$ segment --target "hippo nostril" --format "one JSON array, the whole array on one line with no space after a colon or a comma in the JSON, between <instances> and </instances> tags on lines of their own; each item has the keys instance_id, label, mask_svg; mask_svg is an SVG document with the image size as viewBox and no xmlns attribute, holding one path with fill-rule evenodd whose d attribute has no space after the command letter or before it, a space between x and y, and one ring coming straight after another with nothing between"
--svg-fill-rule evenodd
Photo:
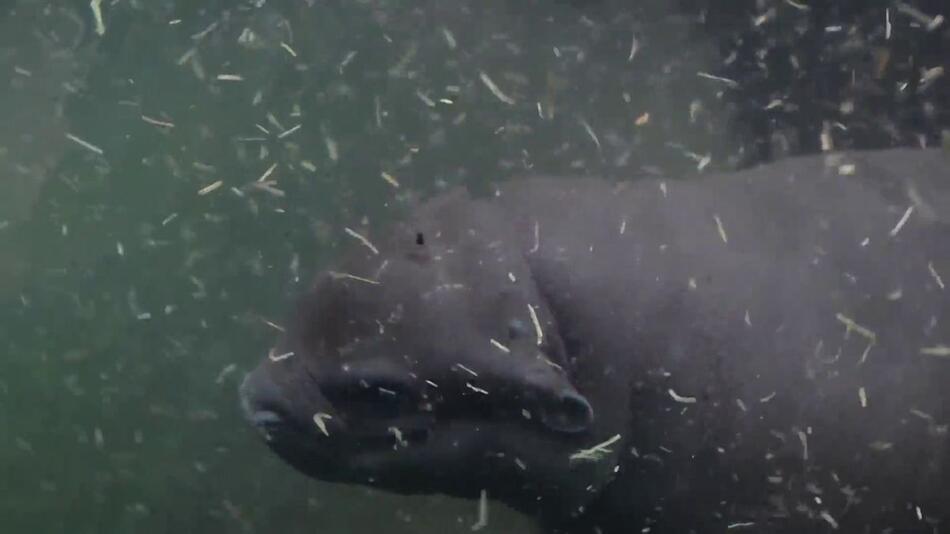
<instances>
[{"instance_id":1,"label":"hippo nostril","mask_svg":"<svg viewBox=\"0 0 950 534\"><path fill-rule=\"evenodd\" d=\"M282 407L285 403L284 397L279 387L264 369L259 368L246 375L239 388L239 392L242 410L247 420L257 427L276 425L284 420Z\"/></svg>"},{"instance_id":2,"label":"hippo nostril","mask_svg":"<svg viewBox=\"0 0 950 534\"><path fill-rule=\"evenodd\" d=\"M588 430L594 418L593 408L584 396L574 391L563 391L554 399L541 403L541 417L542 423L552 430L564 433L580 433Z\"/></svg>"}]
</instances>

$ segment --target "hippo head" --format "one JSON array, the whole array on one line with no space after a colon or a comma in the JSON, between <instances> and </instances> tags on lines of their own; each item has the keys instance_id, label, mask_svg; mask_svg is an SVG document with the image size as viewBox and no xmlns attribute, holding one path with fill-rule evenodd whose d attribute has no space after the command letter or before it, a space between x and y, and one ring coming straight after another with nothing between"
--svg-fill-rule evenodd
<instances>
[{"instance_id":1,"label":"hippo head","mask_svg":"<svg viewBox=\"0 0 950 534\"><path fill-rule=\"evenodd\" d=\"M400 227L378 249L366 240L335 268L322 273L298 303L285 335L257 368L247 375L241 387L243 411L274 451L297 470L320 480L365 484L401 493L438 493L473 498L482 490L524 512L544 507L582 504L589 496L590 479L579 475L571 454L589 443L595 416L590 403L572 382L573 363L567 356L552 313L534 281L523 249L491 206L455 196L431 206Z\"/></svg>"}]
</instances>

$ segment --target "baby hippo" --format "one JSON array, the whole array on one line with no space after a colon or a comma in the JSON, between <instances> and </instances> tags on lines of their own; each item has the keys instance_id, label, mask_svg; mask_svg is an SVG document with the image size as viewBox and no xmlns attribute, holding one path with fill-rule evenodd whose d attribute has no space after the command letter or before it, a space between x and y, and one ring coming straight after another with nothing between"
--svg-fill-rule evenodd
<instances>
[{"instance_id":1,"label":"baby hippo","mask_svg":"<svg viewBox=\"0 0 950 534\"><path fill-rule=\"evenodd\" d=\"M898 149L794 158L738 173L683 179L644 178L616 183L590 178L530 177L506 182L489 198L472 198L460 189L436 196L382 236L367 235L334 265L318 275L294 309L285 334L240 388L244 412L272 450L301 473L323 480L368 485L400 493L436 493L473 498L485 494L536 518L543 532L571 534L658 533L950 532L950 263L950 155L941 150Z\"/></svg>"}]
</instances>

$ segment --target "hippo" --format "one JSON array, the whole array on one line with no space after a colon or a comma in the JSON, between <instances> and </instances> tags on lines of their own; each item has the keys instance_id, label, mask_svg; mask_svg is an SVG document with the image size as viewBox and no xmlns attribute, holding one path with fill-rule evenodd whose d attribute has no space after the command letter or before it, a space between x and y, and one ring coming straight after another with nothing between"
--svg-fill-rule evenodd
<instances>
[{"instance_id":1,"label":"hippo","mask_svg":"<svg viewBox=\"0 0 950 534\"><path fill-rule=\"evenodd\" d=\"M617 182L588 177L530 176L500 183L483 197L456 188L433 197L378 235L348 230L354 245L298 298L281 338L239 388L243 412L274 452L304 475L327 481L366 485L402 494L432 493L498 500L536 519L542 533L652 533L950 532L950 233L950 153L940 149L892 149L801 156L738 172L682 179L651 176Z\"/></svg>"}]
</instances>

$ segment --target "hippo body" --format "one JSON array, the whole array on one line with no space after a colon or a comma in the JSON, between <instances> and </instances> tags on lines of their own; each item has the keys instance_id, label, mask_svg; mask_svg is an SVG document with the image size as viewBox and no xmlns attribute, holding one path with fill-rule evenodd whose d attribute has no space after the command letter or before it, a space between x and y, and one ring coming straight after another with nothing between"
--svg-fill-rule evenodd
<instances>
[{"instance_id":1,"label":"hippo body","mask_svg":"<svg viewBox=\"0 0 950 534\"><path fill-rule=\"evenodd\" d=\"M277 454L310 477L369 485L404 493L436 492L469 498L485 493L537 518L543 531L552 533L691 532L950 532L950 437L950 288L950 155L940 150L898 150L795 158L742 172L684 180L650 178L617 184L595 179L535 177L507 182L489 199L473 199L459 190L434 198L382 239L358 244L337 266L321 274L297 306L286 336L241 387L245 411Z\"/></svg>"}]
</instances>

